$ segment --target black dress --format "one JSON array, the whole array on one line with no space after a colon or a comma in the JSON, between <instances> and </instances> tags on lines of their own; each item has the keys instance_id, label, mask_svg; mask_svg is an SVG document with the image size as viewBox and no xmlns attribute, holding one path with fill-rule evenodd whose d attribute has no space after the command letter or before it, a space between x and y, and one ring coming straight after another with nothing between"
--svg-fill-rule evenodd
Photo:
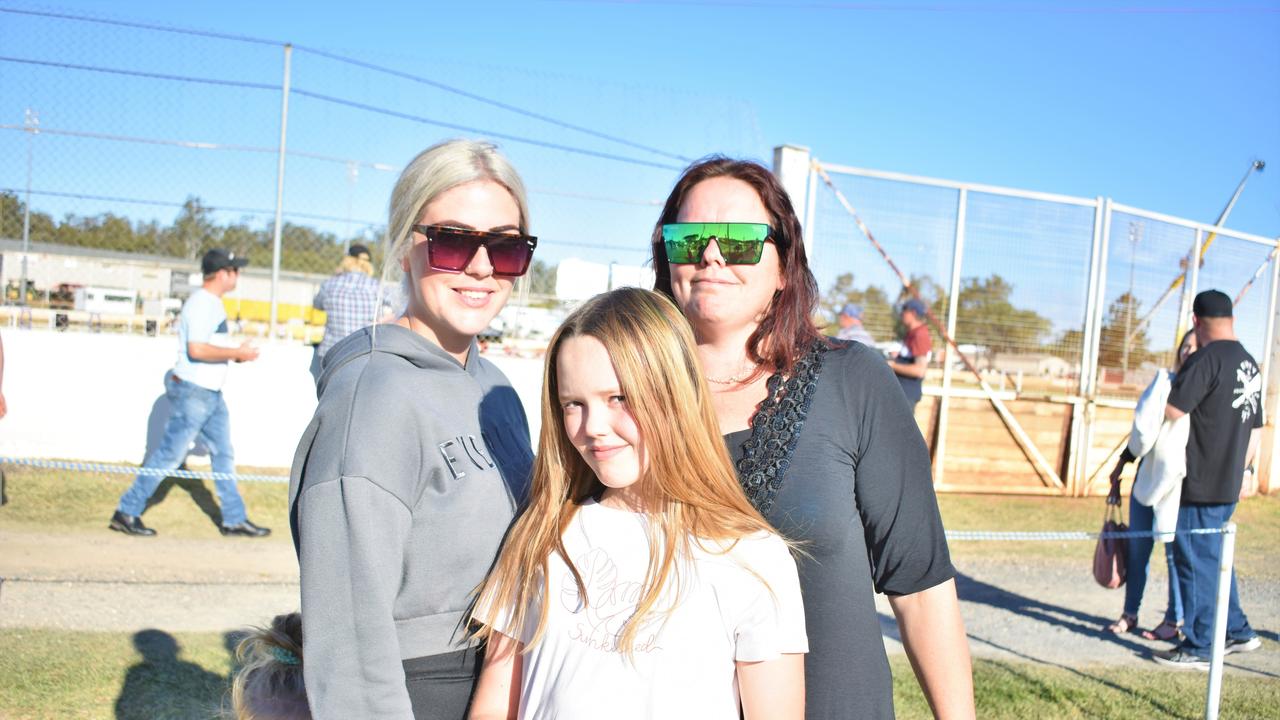
<instances>
[{"instance_id":1,"label":"black dress","mask_svg":"<svg viewBox=\"0 0 1280 720\"><path fill-rule=\"evenodd\" d=\"M835 341L831 346L819 341L785 382L778 376L769 379L769 397L752 419L752 428L725 437L747 495L781 534L800 543L809 557L797 557L810 649L806 659L806 719L890 718L894 716L891 678L874 601L875 591L897 596L921 591L955 577L933 489L928 452L897 379L877 352L860 344Z\"/></svg>"}]
</instances>

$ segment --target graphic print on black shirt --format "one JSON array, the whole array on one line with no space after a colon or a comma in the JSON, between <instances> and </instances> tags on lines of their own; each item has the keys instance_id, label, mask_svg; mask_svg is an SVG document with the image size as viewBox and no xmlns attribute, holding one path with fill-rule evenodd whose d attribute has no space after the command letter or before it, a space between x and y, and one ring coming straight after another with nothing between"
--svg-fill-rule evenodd
<instances>
[{"instance_id":1,"label":"graphic print on black shirt","mask_svg":"<svg viewBox=\"0 0 1280 720\"><path fill-rule=\"evenodd\" d=\"M1251 431L1264 425L1261 401L1261 375L1254 359L1237 340L1218 340L1210 343L1190 357L1173 382L1169 399L1171 405L1191 415L1191 427L1187 450L1187 472L1182 497L1182 504L1223 504L1237 502Z\"/></svg>"}]
</instances>

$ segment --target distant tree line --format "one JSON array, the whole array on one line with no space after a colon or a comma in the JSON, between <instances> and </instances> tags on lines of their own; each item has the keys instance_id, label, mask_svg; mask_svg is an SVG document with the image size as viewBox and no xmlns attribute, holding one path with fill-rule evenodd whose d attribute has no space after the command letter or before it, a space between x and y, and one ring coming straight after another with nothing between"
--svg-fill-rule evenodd
<instances>
[{"instance_id":1,"label":"distant tree line","mask_svg":"<svg viewBox=\"0 0 1280 720\"><path fill-rule=\"evenodd\" d=\"M955 334L957 342L983 347L986 367L993 366L998 356L1013 353L1049 353L1074 363L1079 361L1082 347L1082 330L1074 327L1054 335L1052 322L1032 309L1016 307L1010 299L1015 286L998 273L984 278L971 277L962 279ZM833 320L847 302L862 306L864 326L877 341L900 339L906 332L898 317L897 307L911 295L904 287L892 296L882 288L873 285L857 288L852 272L838 276L819 302L826 315ZM1149 348L1147 330L1139 328L1140 304L1131 294L1125 292L1110 305L1102 324L1100 342L1100 362L1103 367L1121 367L1124 361L1126 338L1133 335L1128 347L1128 367L1135 368L1159 356ZM940 323L946 323L949 302L948 293L928 275L913 275L908 279ZM942 345L935 329L935 347ZM837 328L834 323L827 329L833 334Z\"/></svg>"},{"instance_id":2,"label":"distant tree line","mask_svg":"<svg viewBox=\"0 0 1280 720\"><path fill-rule=\"evenodd\" d=\"M249 258L252 266L269 268L272 262L273 246L273 226L255 227L244 221L220 224L213 220L213 211L193 195L185 201L172 224L164 225L156 221L133 221L110 212L94 216L65 215L61 220L32 208L29 235L31 242L173 257L195 262L210 248L221 247ZM381 243L371 243L359 236L344 239L333 233L318 231L308 226L284 222L281 235L281 268L287 271L330 273L336 268L350 243L361 242L370 246L375 268L380 268L382 260ZM0 238L21 239L25 204L13 192L0 192ZM529 275L531 293L542 295L554 295L555 269L535 259Z\"/></svg>"}]
</instances>

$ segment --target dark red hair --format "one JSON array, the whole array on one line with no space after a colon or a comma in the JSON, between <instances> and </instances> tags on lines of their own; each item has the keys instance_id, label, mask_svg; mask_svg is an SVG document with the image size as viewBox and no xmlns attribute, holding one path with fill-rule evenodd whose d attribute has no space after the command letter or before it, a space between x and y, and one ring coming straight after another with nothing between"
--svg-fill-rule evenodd
<instances>
[{"instance_id":1,"label":"dark red hair","mask_svg":"<svg viewBox=\"0 0 1280 720\"><path fill-rule=\"evenodd\" d=\"M769 215L773 241L779 255L784 288L776 292L761 323L747 341L747 353L752 360L776 372L790 373L796 362L820 336L813 320L819 296L817 282L807 263L801 225L788 195L774 174L759 163L713 155L696 162L685 170L669 195L651 237L652 260L656 277L655 290L673 298L670 270L662 237L662 225L675 222L680 208L689 192L700 182L717 177L727 177L745 182L755 190Z\"/></svg>"}]
</instances>

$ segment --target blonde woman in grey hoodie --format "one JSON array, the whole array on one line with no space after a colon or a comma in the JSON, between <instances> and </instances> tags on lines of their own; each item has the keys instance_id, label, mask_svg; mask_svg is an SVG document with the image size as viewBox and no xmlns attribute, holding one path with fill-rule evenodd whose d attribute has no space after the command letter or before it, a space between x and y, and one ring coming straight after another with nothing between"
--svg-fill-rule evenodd
<instances>
[{"instance_id":1,"label":"blonde woman in grey hoodie","mask_svg":"<svg viewBox=\"0 0 1280 720\"><path fill-rule=\"evenodd\" d=\"M528 212L522 180L492 144L454 139L424 150L403 171L392 194L386 240L388 268L402 274L407 306L394 322L365 328L342 340L325 354L318 384L319 406L297 449L290 482L291 529L299 558L306 649L305 682L315 720L366 718L455 720L464 717L478 668L477 651L461 627L471 591L483 580L505 531L526 494L532 458L527 419L507 377L479 354L476 339L506 303L516 278L527 271L537 240L528 234Z\"/></svg>"}]
</instances>

